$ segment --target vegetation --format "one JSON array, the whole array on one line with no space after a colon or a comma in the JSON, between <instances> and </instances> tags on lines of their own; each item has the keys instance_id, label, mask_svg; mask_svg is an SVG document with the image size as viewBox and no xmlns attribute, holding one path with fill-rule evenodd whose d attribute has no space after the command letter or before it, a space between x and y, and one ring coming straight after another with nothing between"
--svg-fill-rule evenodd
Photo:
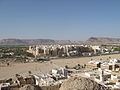
<instances>
[{"instance_id":1,"label":"vegetation","mask_svg":"<svg viewBox=\"0 0 120 90\"><path fill-rule=\"evenodd\" d=\"M120 51L120 46L115 48L114 47L114 51Z\"/></svg>"},{"instance_id":2,"label":"vegetation","mask_svg":"<svg viewBox=\"0 0 120 90\"><path fill-rule=\"evenodd\" d=\"M0 46L0 58L4 58L2 59L7 58L21 58L34 57L33 54L26 52L27 49L28 51L28 46Z\"/></svg>"}]
</instances>

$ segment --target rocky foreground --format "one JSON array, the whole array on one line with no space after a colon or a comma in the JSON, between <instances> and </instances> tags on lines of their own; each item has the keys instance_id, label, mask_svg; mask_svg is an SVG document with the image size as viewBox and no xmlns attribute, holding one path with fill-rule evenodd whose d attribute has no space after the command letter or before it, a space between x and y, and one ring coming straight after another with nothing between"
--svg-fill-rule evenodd
<instances>
[{"instance_id":1,"label":"rocky foreground","mask_svg":"<svg viewBox=\"0 0 120 90\"><path fill-rule=\"evenodd\" d=\"M81 77L73 77L71 78L66 81L61 85L60 90L111 90L99 84L94 81L87 78Z\"/></svg>"},{"instance_id":2,"label":"rocky foreground","mask_svg":"<svg viewBox=\"0 0 120 90\"><path fill-rule=\"evenodd\" d=\"M30 85L26 85L20 88L19 90L111 90L99 84L94 81L87 78L81 77L73 77L67 80L60 86L56 86L42 87L34 86Z\"/></svg>"}]
</instances>

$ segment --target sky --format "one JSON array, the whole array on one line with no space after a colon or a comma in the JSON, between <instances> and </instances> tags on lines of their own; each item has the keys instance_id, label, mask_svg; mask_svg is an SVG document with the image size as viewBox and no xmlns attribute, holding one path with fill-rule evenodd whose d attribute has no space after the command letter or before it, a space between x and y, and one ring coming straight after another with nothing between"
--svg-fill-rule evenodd
<instances>
[{"instance_id":1,"label":"sky","mask_svg":"<svg viewBox=\"0 0 120 90\"><path fill-rule=\"evenodd\" d=\"M0 0L0 39L14 38L23 39L45 39L66 40L85 40L89 38L90 37L105 37L120 38L120 0Z\"/></svg>"}]
</instances>

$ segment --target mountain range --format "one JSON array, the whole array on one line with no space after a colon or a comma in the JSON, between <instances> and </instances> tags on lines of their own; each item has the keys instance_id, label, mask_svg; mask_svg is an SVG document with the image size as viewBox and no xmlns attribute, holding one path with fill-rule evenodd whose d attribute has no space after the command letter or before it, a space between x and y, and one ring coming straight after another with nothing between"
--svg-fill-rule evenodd
<instances>
[{"instance_id":1,"label":"mountain range","mask_svg":"<svg viewBox=\"0 0 120 90\"><path fill-rule=\"evenodd\" d=\"M0 45L33 45L46 44L80 44L81 42L82 41L78 41L64 40L59 40L45 39L4 39L0 40Z\"/></svg>"},{"instance_id":2,"label":"mountain range","mask_svg":"<svg viewBox=\"0 0 120 90\"><path fill-rule=\"evenodd\" d=\"M46 39L4 39L0 40L0 45L32 45L47 44L64 44L62 45L67 44L90 44L94 45L99 44L120 44L120 38L115 38L101 37L91 37L87 40L82 42L83 41L78 41L64 40L60 40Z\"/></svg>"}]
</instances>

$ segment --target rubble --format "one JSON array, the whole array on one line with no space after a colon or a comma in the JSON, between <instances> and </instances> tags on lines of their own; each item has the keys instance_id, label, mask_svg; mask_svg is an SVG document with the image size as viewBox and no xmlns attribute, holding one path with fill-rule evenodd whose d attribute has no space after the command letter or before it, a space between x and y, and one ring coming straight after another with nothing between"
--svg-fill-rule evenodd
<instances>
[{"instance_id":1,"label":"rubble","mask_svg":"<svg viewBox=\"0 0 120 90\"><path fill-rule=\"evenodd\" d=\"M94 81L87 78L81 77L73 77L71 78L66 81L61 85L60 90L109 90L109 89L99 84Z\"/></svg>"},{"instance_id":2,"label":"rubble","mask_svg":"<svg viewBox=\"0 0 120 90\"><path fill-rule=\"evenodd\" d=\"M110 59L110 61L94 60L90 61L87 65L85 64L78 64L72 67L65 66L68 68L57 67L52 69L50 73L48 74L32 74L32 72L30 71L28 71L29 75L27 76L22 76L18 74L16 74L16 80L13 80L12 78L5 80L0 80L0 90L2 89L3 90L59 90L60 87L60 90L107 90L114 89L112 90L120 89L120 61L116 59ZM89 71L88 67L92 67ZM87 70L88 68L88 72Z\"/></svg>"},{"instance_id":3,"label":"rubble","mask_svg":"<svg viewBox=\"0 0 120 90\"><path fill-rule=\"evenodd\" d=\"M68 73L66 69L64 68L55 68L51 70L51 74L42 74L32 75L32 72L30 71L28 71L29 75L28 76L24 76L24 77L18 74L16 74L16 80L12 81L12 79L4 80L0 80L0 88L2 89L4 88L8 90L11 88L23 90L43 90L45 89L40 89L40 87L42 88L46 88L46 90L52 90L47 88L51 88L49 87L54 88L58 88L53 90L57 90L63 82L65 78L66 80L68 77ZM39 86L39 89L37 89L38 87L36 89L36 86Z\"/></svg>"},{"instance_id":4,"label":"rubble","mask_svg":"<svg viewBox=\"0 0 120 90\"><path fill-rule=\"evenodd\" d=\"M98 83L99 83L104 86L114 90L120 90L120 60L116 59L111 59L108 61L103 61L105 62L94 60L90 61L88 65L91 65L94 69L96 66L97 69L90 72L86 72L83 74L87 77L91 78Z\"/></svg>"}]
</instances>

